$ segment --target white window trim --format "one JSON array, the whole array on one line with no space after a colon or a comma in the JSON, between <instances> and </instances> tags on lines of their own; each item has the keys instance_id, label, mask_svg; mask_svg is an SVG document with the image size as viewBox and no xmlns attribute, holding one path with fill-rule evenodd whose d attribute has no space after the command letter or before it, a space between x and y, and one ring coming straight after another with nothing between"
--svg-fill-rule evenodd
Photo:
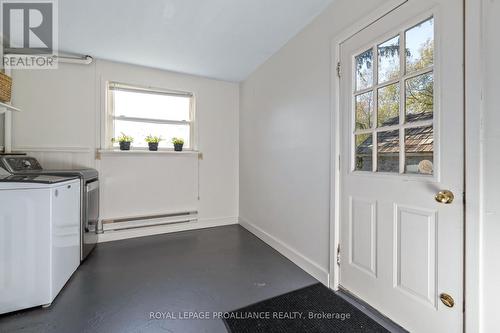
<instances>
[{"instance_id":1,"label":"white window trim","mask_svg":"<svg viewBox=\"0 0 500 333\"><path fill-rule=\"evenodd\" d=\"M133 121L151 123L162 124L189 125L190 131L190 147L182 149L185 151L197 151L196 119L195 118L195 94L191 92L179 91L175 90L120 83L115 81L106 81L104 84L104 94L105 98L104 109L104 141L101 146L103 149L99 150L100 152L111 151L119 151L119 148L113 146L112 140L114 133L114 120L117 119L127 121ZM114 101L111 86L115 86L116 90L124 90L147 92L154 94L163 94L173 96L190 97L190 121L181 121L122 116L115 116L113 112L114 110ZM148 147L136 147L132 146L130 151L149 152ZM160 147L158 151L174 151L173 148Z\"/></svg>"}]
</instances>

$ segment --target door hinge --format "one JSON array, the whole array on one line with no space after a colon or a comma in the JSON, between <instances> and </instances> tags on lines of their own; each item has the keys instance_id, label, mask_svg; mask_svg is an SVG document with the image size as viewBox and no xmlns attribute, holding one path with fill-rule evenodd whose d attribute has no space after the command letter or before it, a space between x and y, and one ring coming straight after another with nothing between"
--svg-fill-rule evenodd
<instances>
[{"instance_id":1,"label":"door hinge","mask_svg":"<svg viewBox=\"0 0 500 333\"><path fill-rule=\"evenodd\" d=\"M340 251L340 243L337 247L336 260L338 266L339 264L339 267L341 262Z\"/></svg>"},{"instance_id":2,"label":"door hinge","mask_svg":"<svg viewBox=\"0 0 500 333\"><path fill-rule=\"evenodd\" d=\"M338 62L336 67L337 75L340 79L341 76L341 64L342 63Z\"/></svg>"}]
</instances>

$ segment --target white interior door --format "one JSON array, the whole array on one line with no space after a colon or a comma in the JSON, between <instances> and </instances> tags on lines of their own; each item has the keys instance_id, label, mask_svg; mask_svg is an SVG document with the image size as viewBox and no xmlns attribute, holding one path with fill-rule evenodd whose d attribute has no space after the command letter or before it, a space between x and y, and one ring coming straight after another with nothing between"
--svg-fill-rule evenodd
<instances>
[{"instance_id":1,"label":"white interior door","mask_svg":"<svg viewBox=\"0 0 500 333\"><path fill-rule=\"evenodd\" d=\"M457 0L411 0L342 43L340 51L342 71L340 87L341 92L340 237L341 254L340 273L340 285L372 306L411 332L462 332L463 284L463 176L464 172L463 131L463 66L462 2ZM436 201L436 194L446 189L454 194L454 200L448 204ZM438 197L443 201L452 200L447 191Z\"/></svg>"}]
</instances>

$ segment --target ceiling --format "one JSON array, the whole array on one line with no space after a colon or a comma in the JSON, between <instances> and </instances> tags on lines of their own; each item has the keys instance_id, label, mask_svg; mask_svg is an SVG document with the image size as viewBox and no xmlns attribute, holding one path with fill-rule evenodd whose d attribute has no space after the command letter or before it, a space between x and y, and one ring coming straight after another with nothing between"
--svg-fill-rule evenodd
<instances>
[{"instance_id":1,"label":"ceiling","mask_svg":"<svg viewBox=\"0 0 500 333\"><path fill-rule=\"evenodd\" d=\"M279 49L329 5L334 0L129 0L65 0L59 2L59 52L89 54L97 58L134 64L236 82L241 81Z\"/></svg>"}]
</instances>

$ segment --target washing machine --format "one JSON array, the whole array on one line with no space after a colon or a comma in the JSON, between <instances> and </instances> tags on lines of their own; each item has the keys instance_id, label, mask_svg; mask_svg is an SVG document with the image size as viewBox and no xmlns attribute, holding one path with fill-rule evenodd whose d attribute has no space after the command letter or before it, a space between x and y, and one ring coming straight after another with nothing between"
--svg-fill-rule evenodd
<instances>
[{"instance_id":1,"label":"washing machine","mask_svg":"<svg viewBox=\"0 0 500 333\"><path fill-rule=\"evenodd\" d=\"M80 179L75 176L31 175L13 175L0 168L0 314L37 306L49 306L61 290L80 264Z\"/></svg>"}]
</instances>

